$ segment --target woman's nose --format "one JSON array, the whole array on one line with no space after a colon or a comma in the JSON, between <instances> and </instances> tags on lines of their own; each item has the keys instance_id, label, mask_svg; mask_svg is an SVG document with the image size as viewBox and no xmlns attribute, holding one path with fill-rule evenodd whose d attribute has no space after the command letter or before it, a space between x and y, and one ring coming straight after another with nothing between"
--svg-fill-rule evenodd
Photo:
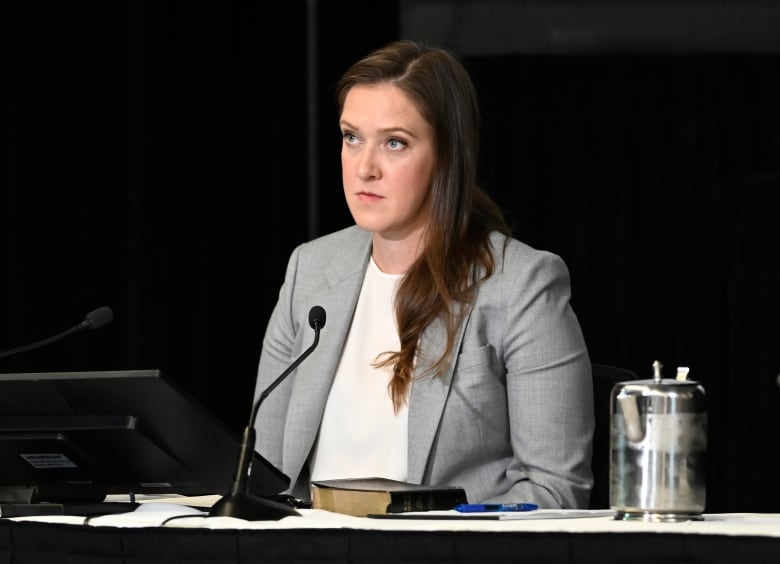
<instances>
[{"instance_id":1,"label":"woman's nose","mask_svg":"<svg viewBox=\"0 0 780 564\"><path fill-rule=\"evenodd\" d=\"M358 158L357 169L356 171L358 176L362 181L379 178L381 174L377 159L376 150L370 147L365 147Z\"/></svg>"}]
</instances>

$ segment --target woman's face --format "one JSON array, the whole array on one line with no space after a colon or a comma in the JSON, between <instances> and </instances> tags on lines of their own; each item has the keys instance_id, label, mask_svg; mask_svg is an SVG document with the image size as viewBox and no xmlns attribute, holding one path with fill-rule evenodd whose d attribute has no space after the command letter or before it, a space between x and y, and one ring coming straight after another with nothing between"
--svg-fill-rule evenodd
<instances>
[{"instance_id":1,"label":"woman's face","mask_svg":"<svg viewBox=\"0 0 780 564\"><path fill-rule=\"evenodd\" d=\"M343 183L347 204L356 223L365 230L393 240L400 240L421 234L429 216L431 187L435 165L433 129L423 118L407 95L397 87L387 84L354 86L346 95L340 121L343 139L341 155Z\"/></svg>"}]
</instances>

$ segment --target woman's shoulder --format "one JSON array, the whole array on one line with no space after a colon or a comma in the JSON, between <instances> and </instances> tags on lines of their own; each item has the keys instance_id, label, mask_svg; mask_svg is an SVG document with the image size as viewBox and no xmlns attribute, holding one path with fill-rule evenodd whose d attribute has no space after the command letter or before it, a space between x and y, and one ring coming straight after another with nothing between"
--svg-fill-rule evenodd
<instances>
[{"instance_id":1,"label":"woman's shoulder","mask_svg":"<svg viewBox=\"0 0 780 564\"><path fill-rule=\"evenodd\" d=\"M370 238L370 234L356 225L352 225L342 229L322 235L301 244L300 247L310 250L315 249L319 250L335 246L348 245L356 243L360 244Z\"/></svg>"},{"instance_id":2,"label":"woman's shoulder","mask_svg":"<svg viewBox=\"0 0 780 564\"><path fill-rule=\"evenodd\" d=\"M293 252L293 256L306 263L319 263L326 265L343 258L351 259L357 256L363 256L370 245L370 234L357 226L353 225L300 244Z\"/></svg>"},{"instance_id":3,"label":"woman's shoulder","mask_svg":"<svg viewBox=\"0 0 780 564\"><path fill-rule=\"evenodd\" d=\"M520 272L537 272L541 271L554 272L566 272L566 265L560 256L550 251L538 249L511 236L507 236L498 232L493 232L490 237L491 246L496 262L496 273L513 274Z\"/></svg>"}]
</instances>

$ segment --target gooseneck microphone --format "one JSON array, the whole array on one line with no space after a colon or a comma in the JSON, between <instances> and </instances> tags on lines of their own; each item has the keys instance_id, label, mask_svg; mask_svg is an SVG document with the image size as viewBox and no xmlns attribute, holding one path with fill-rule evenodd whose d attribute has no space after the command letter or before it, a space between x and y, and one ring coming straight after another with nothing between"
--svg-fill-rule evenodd
<instances>
[{"instance_id":1,"label":"gooseneck microphone","mask_svg":"<svg viewBox=\"0 0 780 564\"><path fill-rule=\"evenodd\" d=\"M112 321L113 317L113 312L109 307L103 306L88 313L83 321L67 330L49 338L30 344L10 349L4 351L0 351L0 358L20 353L39 348L60 340L68 336L88 328L94 330L104 326Z\"/></svg>"},{"instance_id":2,"label":"gooseneck microphone","mask_svg":"<svg viewBox=\"0 0 780 564\"><path fill-rule=\"evenodd\" d=\"M249 479L256 442L255 420L260 406L272 391L299 366L304 359L309 356L318 344L320 331L325 325L326 317L325 310L320 306L313 306L309 312L309 324L315 333L313 342L289 367L261 392L254 404L249 423L243 433L236 470L230 493L219 500L210 510L209 516L226 516L249 520L277 520L290 515L300 515L296 510L285 504L254 496L249 493Z\"/></svg>"}]
</instances>

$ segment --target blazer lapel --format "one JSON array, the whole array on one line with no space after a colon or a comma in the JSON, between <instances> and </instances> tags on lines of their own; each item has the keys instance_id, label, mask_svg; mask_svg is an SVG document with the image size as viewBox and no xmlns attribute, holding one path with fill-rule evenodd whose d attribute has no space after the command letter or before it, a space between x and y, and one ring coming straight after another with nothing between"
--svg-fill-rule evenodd
<instances>
[{"instance_id":1,"label":"blazer lapel","mask_svg":"<svg viewBox=\"0 0 780 564\"><path fill-rule=\"evenodd\" d=\"M306 299L312 302L306 306L322 305L326 312L326 323L322 329L318 346L298 369L295 375L286 422L283 449L283 467L291 480L291 484L295 484L308 457L317 435L324 409L355 309L368 262L371 245L369 237L356 237L355 243L335 257L325 272L321 287L314 289ZM303 347L310 346L304 342Z\"/></svg>"},{"instance_id":2,"label":"blazer lapel","mask_svg":"<svg viewBox=\"0 0 780 564\"><path fill-rule=\"evenodd\" d=\"M426 329L421 338L419 351L425 351L425 359L418 352L417 365L409 401L408 428L408 481L414 483L422 483L433 444L450 390L455 366L470 312L470 310L457 330L453 348L445 364L445 372L440 375L432 375L426 371L441 355L446 345L446 328L442 321L438 320Z\"/></svg>"}]
</instances>

